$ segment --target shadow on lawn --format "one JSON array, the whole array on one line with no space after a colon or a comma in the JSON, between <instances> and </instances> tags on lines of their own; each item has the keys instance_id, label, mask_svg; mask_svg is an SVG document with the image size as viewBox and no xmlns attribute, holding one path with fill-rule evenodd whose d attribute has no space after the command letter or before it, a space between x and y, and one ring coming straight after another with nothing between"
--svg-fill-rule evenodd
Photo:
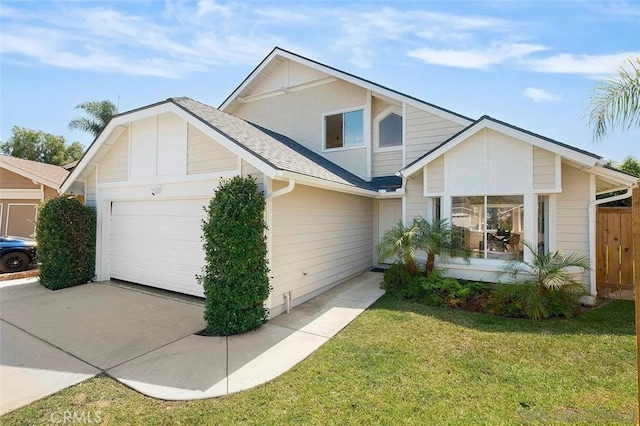
<instances>
[{"instance_id":1,"label":"shadow on lawn","mask_svg":"<svg viewBox=\"0 0 640 426\"><path fill-rule=\"evenodd\" d=\"M635 327L634 302L623 300L606 300L599 306L592 308L585 308L581 315L571 318L556 318L538 321L522 318L509 318L486 314L467 312L451 308L430 306L419 302L401 299L391 295L385 295L372 306L369 310L384 310L410 313L427 316L462 327L487 332L506 332L567 335L583 334L598 335L635 335Z\"/></svg>"}]
</instances>

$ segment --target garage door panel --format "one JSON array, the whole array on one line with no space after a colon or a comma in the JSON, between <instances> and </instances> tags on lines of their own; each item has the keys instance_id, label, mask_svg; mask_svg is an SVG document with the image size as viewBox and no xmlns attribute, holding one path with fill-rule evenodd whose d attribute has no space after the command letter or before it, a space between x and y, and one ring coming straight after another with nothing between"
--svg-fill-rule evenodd
<instances>
[{"instance_id":1,"label":"garage door panel","mask_svg":"<svg viewBox=\"0 0 640 426\"><path fill-rule=\"evenodd\" d=\"M139 201L113 202L111 212L110 263L110 277L160 288L200 296L204 295L202 288L196 280L196 274L201 274L204 263L204 253L201 240L201 232L202 221L206 214L203 208L210 200L201 200Z\"/></svg>"}]
</instances>

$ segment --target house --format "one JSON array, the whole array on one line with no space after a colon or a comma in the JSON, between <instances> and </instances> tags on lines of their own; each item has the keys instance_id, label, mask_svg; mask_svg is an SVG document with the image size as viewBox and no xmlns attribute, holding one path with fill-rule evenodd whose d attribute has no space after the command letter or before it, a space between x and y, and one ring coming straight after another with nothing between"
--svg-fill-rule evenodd
<instances>
[{"instance_id":1,"label":"house","mask_svg":"<svg viewBox=\"0 0 640 426\"><path fill-rule=\"evenodd\" d=\"M57 196L60 186L69 174L63 167L4 155L0 155L0 234L27 237L32 237L35 232L35 222L37 218L37 205L42 201Z\"/></svg>"},{"instance_id":2,"label":"house","mask_svg":"<svg viewBox=\"0 0 640 426\"><path fill-rule=\"evenodd\" d=\"M527 257L522 243L529 241L543 250L561 249L589 255L595 250L595 195L632 187L636 179L605 167L600 157L488 117L472 119L276 47L217 109L188 98L173 98L114 116L63 184L61 191L84 191L86 203L98 207L97 279L114 278L199 296L204 294L196 279L204 263L200 230L204 211L220 180L236 175L253 175L265 193L268 252L273 291L266 303L272 317L284 311L289 300L294 306L379 263L374 249L383 233L400 220L410 222L414 217L446 218L460 231L474 254L469 265L452 258L445 265L452 276L491 280L506 260ZM585 285L595 293L595 276L585 277Z\"/></svg>"}]
</instances>

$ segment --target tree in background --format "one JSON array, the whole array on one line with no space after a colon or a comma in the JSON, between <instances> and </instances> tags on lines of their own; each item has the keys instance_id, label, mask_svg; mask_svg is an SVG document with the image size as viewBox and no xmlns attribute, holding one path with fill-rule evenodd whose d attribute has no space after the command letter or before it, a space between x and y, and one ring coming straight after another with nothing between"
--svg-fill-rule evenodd
<instances>
[{"instance_id":1,"label":"tree in background","mask_svg":"<svg viewBox=\"0 0 640 426\"><path fill-rule=\"evenodd\" d=\"M94 138L97 137L106 126L110 120L117 112L117 106L109 100L104 100L102 101L90 101L81 103L76 105L75 109L80 109L84 111L86 115L85 117L78 117L72 120L69 124L69 128L73 130L80 130L90 133Z\"/></svg>"},{"instance_id":2,"label":"tree in background","mask_svg":"<svg viewBox=\"0 0 640 426\"><path fill-rule=\"evenodd\" d=\"M64 137L17 126L12 127L12 136L6 141L0 144L0 151L4 154L19 158L51 164L58 165L63 165L79 159L82 155L84 151L84 147L78 142L74 142L68 146Z\"/></svg>"},{"instance_id":3,"label":"tree in background","mask_svg":"<svg viewBox=\"0 0 640 426\"><path fill-rule=\"evenodd\" d=\"M619 126L626 130L632 127L640 127L640 57L627 59L618 69L616 77L604 80L596 85L590 99L591 109L589 115L589 123L593 130L594 140L602 140L610 130Z\"/></svg>"},{"instance_id":4,"label":"tree in background","mask_svg":"<svg viewBox=\"0 0 640 426\"><path fill-rule=\"evenodd\" d=\"M604 164L608 167L614 168L626 173L640 178L640 160L629 154L621 163L617 163L612 160L609 160ZM620 200L604 204L607 207L631 207L632 203L631 197L626 199ZM622 194L627 191L616 191L616 192L599 195L598 198L604 198Z\"/></svg>"}]
</instances>

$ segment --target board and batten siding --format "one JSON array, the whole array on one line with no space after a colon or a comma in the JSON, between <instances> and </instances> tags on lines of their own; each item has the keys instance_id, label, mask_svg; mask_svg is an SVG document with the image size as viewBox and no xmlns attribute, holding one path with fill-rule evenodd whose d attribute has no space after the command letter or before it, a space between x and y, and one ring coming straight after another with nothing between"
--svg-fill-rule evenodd
<instances>
[{"instance_id":1,"label":"board and batten siding","mask_svg":"<svg viewBox=\"0 0 640 426\"><path fill-rule=\"evenodd\" d=\"M589 226L588 207L591 200L590 191L590 175L566 164L562 164L562 192L557 194L556 221L556 242L557 248L565 252L570 251L589 256Z\"/></svg>"},{"instance_id":2,"label":"board and batten siding","mask_svg":"<svg viewBox=\"0 0 640 426\"><path fill-rule=\"evenodd\" d=\"M556 187L556 155L552 152L537 147L533 147L533 189L552 189Z\"/></svg>"},{"instance_id":3,"label":"board and batten siding","mask_svg":"<svg viewBox=\"0 0 640 426\"><path fill-rule=\"evenodd\" d=\"M406 144L406 162L409 164L446 140L453 135L463 129L463 126L412 106L407 105L406 110L406 125L405 123L406 134L405 138Z\"/></svg>"},{"instance_id":4,"label":"board and batten siding","mask_svg":"<svg viewBox=\"0 0 640 426\"><path fill-rule=\"evenodd\" d=\"M93 170L87 177L85 181L85 205L96 207L97 179L97 165Z\"/></svg>"},{"instance_id":5,"label":"board and batten siding","mask_svg":"<svg viewBox=\"0 0 640 426\"><path fill-rule=\"evenodd\" d=\"M281 313L285 309L283 293L291 292L293 306L301 303L352 276L372 267L373 228L373 200L370 198L325 190L297 184L292 192L272 199L271 248L271 272L273 289L271 293L271 317ZM274 185L274 191L284 186L278 181L278 186Z\"/></svg>"},{"instance_id":6,"label":"board and batten siding","mask_svg":"<svg viewBox=\"0 0 640 426\"><path fill-rule=\"evenodd\" d=\"M99 182L109 182L126 181L128 178L129 156L128 132L123 132L113 145L109 149L102 159L100 161L100 167Z\"/></svg>"},{"instance_id":7,"label":"board and batten siding","mask_svg":"<svg viewBox=\"0 0 640 426\"><path fill-rule=\"evenodd\" d=\"M232 170L237 168L237 156L228 150L195 127L189 124L188 127L188 135L187 174L193 174Z\"/></svg>"}]
</instances>

